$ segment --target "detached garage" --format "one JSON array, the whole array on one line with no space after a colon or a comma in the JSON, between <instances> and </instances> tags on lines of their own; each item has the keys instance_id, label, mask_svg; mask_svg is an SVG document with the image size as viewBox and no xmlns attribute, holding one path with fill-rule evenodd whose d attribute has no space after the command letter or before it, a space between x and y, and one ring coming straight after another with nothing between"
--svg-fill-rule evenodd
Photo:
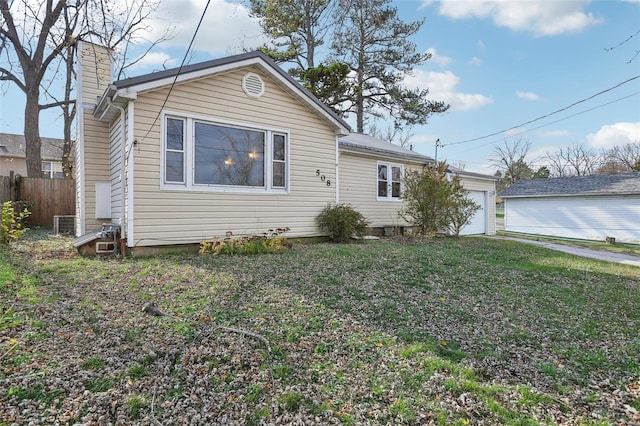
<instances>
[{"instance_id":1,"label":"detached garage","mask_svg":"<svg viewBox=\"0 0 640 426\"><path fill-rule=\"evenodd\" d=\"M614 237L617 242L640 243L640 173L626 173L622 174L523 180L514 184L500 194L505 203L505 231L541 235L602 241Z\"/></svg>"}]
</instances>

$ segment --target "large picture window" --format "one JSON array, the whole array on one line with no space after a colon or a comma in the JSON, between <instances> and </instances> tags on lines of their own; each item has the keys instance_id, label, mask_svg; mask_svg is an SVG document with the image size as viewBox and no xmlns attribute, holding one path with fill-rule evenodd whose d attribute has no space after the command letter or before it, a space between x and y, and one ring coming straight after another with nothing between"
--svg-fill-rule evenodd
<instances>
[{"instance_id":1,"label":"large picture window","mask_svg":"<svg viewBox=\"0 0 640 426\"><path fill-rule=\"evenodd\" d=\"M387 200L398 200L401 198L402 184L402 176L403 166L394 164L384 163L378 163L377 168L377 195L378 199Z\"/></svg>"},{"instance_id":2,"label":"large picture window","mask_svg":"<svg viewBox=\"0 0 640 426\"><path fill-rule=\"evenodd\" d=\"M164 123L164 188L170 189L212 190L267 191L279 192L287 189L288 181L288 137L286 133L246 126L232 125L188 117L175 117L166 115Z\"/></svg>"},{"instance_id":3,"label":"large picture window","mask_svg":"<svg viewBox=\"0 0 640 426\"><path fill-rule=\"evenodd\" d=\"M231 185L254 187L263 187L265 180L265 165L264 160L265 132L234 128L204 123L195 122L195 131L194 184Z\"/></svg>"}]
</instances>

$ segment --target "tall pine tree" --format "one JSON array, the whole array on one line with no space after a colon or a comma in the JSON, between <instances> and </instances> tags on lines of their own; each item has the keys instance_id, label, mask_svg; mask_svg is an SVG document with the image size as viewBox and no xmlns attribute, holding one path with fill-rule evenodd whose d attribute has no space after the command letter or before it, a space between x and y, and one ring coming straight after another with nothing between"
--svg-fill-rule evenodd
<instances>
[{"instance_id":1,"label":"tall pine tree","mask_svg":"<svg viewBox=\"0 0 640 426\"><path fill-rule=\"evenodd\" d=\"M423 25L423 20L405 23L399 18L397 8L393 7L390 0L342 0L335 13L336 29L332 45L335 60L349 65L354 79L349 111L356 114L357 132L363 132L367 115L393 118L395 126L425 124L431 114L445 112L450 106L442 102L427 100L428 89L407 89L402 83L405 76L410 75L414 67L422 64L430 58L431 54L418 52L415 44L409 40Z\"/></svg>"}]
</instances>

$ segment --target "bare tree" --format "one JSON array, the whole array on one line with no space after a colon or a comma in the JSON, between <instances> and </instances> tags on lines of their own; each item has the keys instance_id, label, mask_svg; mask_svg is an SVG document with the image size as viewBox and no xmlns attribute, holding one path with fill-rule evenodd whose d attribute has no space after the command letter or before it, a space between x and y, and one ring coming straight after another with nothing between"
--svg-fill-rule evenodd
<instances>
[{"instance_id":1,"label":"bare tree","mask_svg":"<svg viewBox=\"0 0 640 426\"><path fill-rule=\"evenodd\" d=\"M139 36L139 32L148 30L143 24L157 8L157 0L133 0L120 5L110 4L100 0L47 0L43 2L35 0L0 0L0 57L7 66L0 66L0 81L6 81L16 85L25 95L24 130L28 176L38 176L41 172L41 144L39 122L40 111L50 108L62 107L65 142L63 153L65 175L70 175L71 129L76 109L72 98L74 77L73 62L76 40L90 36L98 42L112 49L121 48L120 58L125 58L128 44ZM121 66L121 72L127 67Z\"/></svg>"},{"instance_id":2,"label":"bare tree","mask_svg":"<svg viewBox=\"0 0 640 426\"><path fill-rule=\"evenodd\" d=\"M369 126L368 133L377 138L400 146L408 149L412 149L410 142L411 138L415 135L410 130L406 130L398 126L394 126L390 124L385 129L377 126L377 122L375 122Z\"/></svg>"},{"instance_id":3,"label":"bare tree","mask_svg":"<svg viewBox=\"0 0 640 426\"><path fill-rule=\"evenodd\" d=\"M531 141L526 141L521 138L518 138L511 141L505 141L503 146L497 146L494 150L494 156L490 159L491 163L502 173L501 186L501 190L516 182L523 179L530 179L533 173L531 165L525 158L529 151L531 145Z\"/></svg>"},{"instance_id":4,"label":"bare tree","mask_svg":"<svg viewBox=\"0 0 640 426\"><path fill-rule=\"evenodd\" d=\"M629 143L621 146L617 146L609 150L605 154L606 164L609 164L614 170L621 171L640 171L640 142L633 143Z\"/></svg>"},{"instance_id":5,"label":"bare tree","mask_svg":"<svg viewBox=\"0 0 640 426\"><path fill-rule=\"evenodd\" d=\"M544 158L548 163L550 171L553 176L582 176L595 174L602 163L602 157L594 151L582 144L577 144L562 148L552 153L547 152Z\"/></svg>"},{"instance_id":6,"label":"bare tree","mask_svg":"<svg viewBox=\"0 0 640 426\"><path fill-rule=\"evenodd\" d=\"M43 4L37 4L31 5L27 0L19 1L15 0L9 4L7 0L0 0L0 10L2 14L2 20L0 28L0 42L2 46L2 54L7 56L7 68L0 66L0 80L13 82L26 96L24 129L27 170L28 176L39 176L41 172L41 143L39 127L40 101L40 92L47 70L51 64L68 44L70 40L62 39L53 39L50 35L54 26L58 24L67 1L59 0L54 4L53 0L48 0ZM20 21L16 22L14 13Z\"/></svg>"}]
</instances>

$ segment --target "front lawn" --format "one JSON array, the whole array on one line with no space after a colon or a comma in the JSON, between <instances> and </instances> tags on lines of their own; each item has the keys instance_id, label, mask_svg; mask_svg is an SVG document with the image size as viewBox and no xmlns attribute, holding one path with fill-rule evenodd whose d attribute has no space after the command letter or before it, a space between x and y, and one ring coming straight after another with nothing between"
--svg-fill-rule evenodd
<instances>
[{"instance_id":1,"label":"front lawn","mask_svg":"<svg viewBox=\"0 0 640 426\"><path fill-rule=\"evenodd\" d=\"M640 421L640 268L583 259L516 242L482 238L380 241L349 245L296 245L287 253L250 256L222 256L183 254L144 259L84 259L76 256L68 241L33 232L9 249L0 247L0 425L17 423L158 424L436 424L440 425L633 424ZM150 301L169 316L153 316L142 311Z\"/></svg>"}]
</instances>

